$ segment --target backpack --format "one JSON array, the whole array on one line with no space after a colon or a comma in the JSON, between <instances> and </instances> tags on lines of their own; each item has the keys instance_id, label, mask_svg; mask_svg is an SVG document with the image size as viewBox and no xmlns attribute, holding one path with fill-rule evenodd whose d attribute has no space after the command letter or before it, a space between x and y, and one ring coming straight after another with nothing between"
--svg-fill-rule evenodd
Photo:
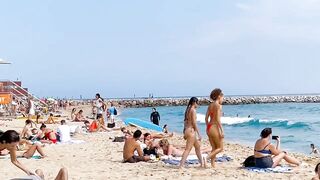
<instances>
[{"instance_id":1,"label":"backpack","mask_svg":"<svg viewBox=\"0 0 320 180\"><path fill-rule=\"evenodd\" d=\"M118 113L115 107L114 109L114 115L117 115Z\"/></svg>"},{"instance_id":2,"label":"backpack","mask_svg":"<svg viewBox=\"0 0 320 180\"><path fill-rule=\"evenodd\" d=\"M255 167L256 163L255 162L255 158L252 154L252 156L247 157L243 163L243 166L246 167Z\"/></svg>"}]
</instances>

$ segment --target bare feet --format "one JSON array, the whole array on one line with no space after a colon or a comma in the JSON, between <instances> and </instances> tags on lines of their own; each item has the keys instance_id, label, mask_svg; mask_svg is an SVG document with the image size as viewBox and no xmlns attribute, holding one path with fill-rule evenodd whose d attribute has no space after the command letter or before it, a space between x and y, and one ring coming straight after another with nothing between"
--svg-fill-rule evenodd
<instances>
[{"instance_id":1,"label":"bare feet","mask_svg":"<svg viewBox=\"0 0 320 180\"><path fill-rule=\"evenodd\" d=\"M211 161L211 167L214 168L215 168L215 158L212 158Z\"/></svg>"},{"instance_id":2,"label":"bare feet","mask_svg":"<svg viewBox=\"0 0 320 180\"><path fill-rule=\"evenodd\" d=\"M203 157L203 167L206 168L207 168L207 158L205 157Z\"/></svg>"}]
</instances>

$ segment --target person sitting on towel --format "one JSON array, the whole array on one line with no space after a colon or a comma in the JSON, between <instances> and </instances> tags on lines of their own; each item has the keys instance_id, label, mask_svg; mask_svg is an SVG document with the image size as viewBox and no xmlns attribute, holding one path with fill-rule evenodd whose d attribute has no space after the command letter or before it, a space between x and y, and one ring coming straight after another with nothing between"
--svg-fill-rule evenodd
<instances>
[{"instance_id":1,"label":"person sitting on towel","mask_svg":"<svg viewBox=\"0 0 320 180\"><path fill-rule=\"evenodd\" d=\"M136 142L141 138L142 133L140 130L136 130L133 135L133 138L130 138L126 140L124 145L123 152L123 159L125 163L136 163L142 161L146 161L150 160L150 158L149 156L145 156L144 157L143 152L140 146L140 143ZM138 152L138 156L134 155L135 150L136 151Z\"/></svg>"},{"instance_id":2,"label":"person sitting on towel","mask_svg":"<svg viewBox=\"0 0 320 180\"><path fill-rule=\"evenodd\" d=\"M256 163L256 167L261 168L275 168L281 161L283 159L289 163L292 164L299 166L300 162L296 159L293 157L289 156L287 152L283 151L280 150L280 137L275 136L275 139L277 142L276 146L272 145L270 141L270 140L272 136L272 129L270 128L266 128L262 130L261 135L260 133L261 138L256 141L254 148L254 155Z\"/></svg>"}]
</instances>

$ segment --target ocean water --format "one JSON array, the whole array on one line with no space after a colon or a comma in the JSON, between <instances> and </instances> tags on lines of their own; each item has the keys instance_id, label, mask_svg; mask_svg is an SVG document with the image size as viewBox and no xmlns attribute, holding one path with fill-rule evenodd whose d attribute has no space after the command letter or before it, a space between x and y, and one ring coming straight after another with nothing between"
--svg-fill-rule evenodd
<instances>
[{"instance_id":1,"label":"ocean water","mask_svg":"<svg viewBox=\"0 0 320 180\"><path fill-rule=\"evenodd\" d=\"M310 144L313 143L317 146L320 145L320 104L316 103L312 104L296 103L286 103L284 104L261 104L239 105L224 105L223 108L224 116L222 119L222 123L224 128L226 140L232 142L253 146L255 142L259 137L261 130L267 127L271 127L273 130L273 135L279 135L281 138L281 149L293 152L310 153ZM185 107L180 106L174 107L166 106L168 107L156 107L161 116L160 125L168 124L169 130L178 133L182 133ZM151 108L129 108L122 111L120 117L123 119L131 117L149 121L150 118ZM198 125L203 138L207 137L205 130L205 123L204 119L207 108L207 106L200 106L197 110L197 115Z\"/></svg>"}]
</instances>

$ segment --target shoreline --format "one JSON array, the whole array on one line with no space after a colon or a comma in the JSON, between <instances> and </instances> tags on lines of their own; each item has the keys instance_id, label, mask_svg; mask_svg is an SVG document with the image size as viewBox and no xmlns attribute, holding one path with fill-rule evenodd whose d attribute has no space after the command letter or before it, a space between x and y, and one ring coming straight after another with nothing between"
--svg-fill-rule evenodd
<instances>
[{"instance_id":1,"label":"shoreline","mask_svg":"<svg viewBox=\"0 0 320 180\"><path fill-rule=\"evenodd\" d=\"M235 105L256 104L279 103L320 103L320 95L280 95L278 96L225 96L224 100L223 105ZM113 99L106 99L108 103L112 103L116 106L122 106L126 108L152 107L167 106L186 106L190 97L176 98L171 98L135 98L129 99L125 98ZM199 97L199 105L209 105L210 101L209 97Z\"/></svg>"}]
</instances>

